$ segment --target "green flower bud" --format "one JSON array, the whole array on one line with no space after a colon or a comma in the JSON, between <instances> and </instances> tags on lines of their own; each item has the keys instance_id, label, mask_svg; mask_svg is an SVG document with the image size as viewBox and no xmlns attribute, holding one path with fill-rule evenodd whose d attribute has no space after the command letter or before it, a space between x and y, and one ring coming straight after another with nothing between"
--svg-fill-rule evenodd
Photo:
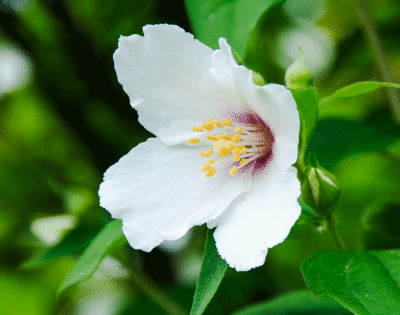
<instances>
[{"instance_id":1,"label":"green flower bud","mask_svg":"<svg viewBox=\"0 0 400 315\"><path fill-rule=\"evenodd\" d=\"M258 73L253 71L252 74L252 78L254 83L261 86L266 84L266 82L262 75Z\"/></svg>"},{"instance_id":2,"label":"green flower bud","mask_svg":"<svg viewBox=\"0 0 400 315\"><path fill-rule=\"evenodd\" d=\"M309 167L306 172L306 175L302 184L301 191L302 189L302 197L305 203L309 206L319 215L326 215L330 213L334 210L334 206L338 199L340 194L340 189L337 181L333 174L322 168L319 166L317 167Z\"/></svg>"},{"instance_id":3,"label":"green flower bud","mask_svg":"<svg viewBox=\"0 0 400 315\"><path fill-rule=\"evenodd\" d=\"M285 77L285 83L287 88L295 90L303 90L309 87L312 83L312 79L311 74L309 69L303 52L301 50L301 54L300 58L293 62L289 67L286 72Z\"/></svg>"}]
</instances>

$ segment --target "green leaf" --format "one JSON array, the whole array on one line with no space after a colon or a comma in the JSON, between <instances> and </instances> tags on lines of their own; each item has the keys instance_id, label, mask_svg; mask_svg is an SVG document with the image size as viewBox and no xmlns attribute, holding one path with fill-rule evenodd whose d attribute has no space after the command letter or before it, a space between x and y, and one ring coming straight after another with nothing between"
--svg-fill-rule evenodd
<instances>
[{"instance_id":1,"label":"green leaf","mask_svg":"<svg viewBox=\"0 0 400 315\"><path fill-rule=\"evenodd\" d=\"M58 289L57 295L61 294L66 289L87 279L94 274L103 258L114 249L119 246L126 243L126 239L122 231L122 220L113 220L96 236L84 252L72 270Z\"/></svg>"},{"instance_id":2,"label":"green leaf","mask_svg":"<svg viewBox=\"0 0 400 315\"><path fill-rule=\"evenodd\" d=\"M37 267L53 259L59 258L67 256L75 255L81 252L88 246L91 241L96 235L94 229L87 226L78 226L77 228L71 231L64 237L62 241L53 247L40 250L36 255L23 262L20 266L22 268L32 268Z\"/></svg>"},{"instance_id":3,"label":"green leaf","mask_svg":"<svg viewBox=\"0 0 400 315\"><path fill-rule=\"evenodd\" d=\"M396 88L400 89L400 85L398 84L388 82L366 81L361 82L357 82L353 84L344 87L336 91L332 95L321 100L320 105L325 105L338 100L343 99L359 97L363 96L376 90L383 87L387 87Z\"/></svg>"},{"instance_id":4,"label":"green leaf","mask_svg":"<svg viewBox=\"0 0 400 315\"><path fill-rule=\"evenodd\" d=\"M359 153L381 150L393 143L400 138L400 127L392 119L390 113L387 111L377 113L363 121L352 121L341 119L329 119L318 121L316 128L310 139L306 154L310 153L315 156L321 165L329 170L346 157Z\"/></svg>"},{"instance_id":5,"label":"green leaf","mask_svg":"<svg viewBox=\"0 0 400 315\"><path fill-rule=\"evenodd\" d=\"M238 52L240 56L244 57L249 39L251 31L255 28L258 21L265 12L274 6L285 1L283 0L233 0L229 1L223 0L185 0L187 10L196 38L206 45L214 49L218 48L218 38L225 37L234 50Z\"/></svg>"},{"instance_id":6,"label":"green leaf","mask_svg":"<svg viewBox=\"0 0 400 315\"><path fill-rule=\"evenodd\" d=\"M200 274L194 295L193 304L191 310L190 315L201 315L204 311L216 292L225 274L228 265L220 256L216 247L213 235L213 230L208 230L207 235L202 265Z\"/></svg>"},{"instance_id":7,"label":"green leaf","mask_svg":"<svg viewBox=\"0 0 400 315\"><path fill-rule=\"evenodd\" d=\"M374 315L397 314L400 309L400 250L394 250L390 251L376 251L355 253L353 252L319 252L304 260L301 266L302 273L306 283L310 290L317 295L327 295L335 299L350 310L357 314L366 315Z\"/></svg>"},{"instance_id":8,"label":"green leaf","mask_svg":"<svg viewBox=\"0 0 400 315\"><path fill-rule=\"evenodd\" d=\"M291 90L293 96L296 102L299 111L301 123L300 130L299 155L301 159L304 159L306 148L309 140L314 129L316 125L318 112L318 104L319 100L317 91L315 87L310 87L304 90Z\"/></svg>"},{"instance_id":9,"label":"green leaf","mask_svg":"<svg viewBox=\"0 0 400 315\"><path fill-rule=\"evenodd\" d=\"M263 302L256 305L245 308L234 313L231 315L256 315L263 314L286 315L318 315L322 314L327 315L350 315L351 313L338 303L330 298L324 297L318 297L309 291L299 291L285 294L277 297L270 301Z\"/></svg>"},{"instance_id":10,"label":"green leaf","mask_svg":"<svg viewBox=\"0 0 400 315\"><path fill-rule=\"evenodd\" d=\"M363 238L364 248L369 250L376 249L385 249L400 248L400 231L399 227L400 217L400 204L385 203L383 204L379 204L369 208L364 212L362 221L363 227Z\"/></svg>"}]
</instances>

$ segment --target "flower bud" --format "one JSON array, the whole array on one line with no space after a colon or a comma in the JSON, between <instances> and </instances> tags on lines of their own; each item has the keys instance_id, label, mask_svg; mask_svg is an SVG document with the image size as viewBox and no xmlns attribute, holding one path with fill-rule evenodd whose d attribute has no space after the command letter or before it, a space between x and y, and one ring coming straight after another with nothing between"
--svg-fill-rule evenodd
<instances>
[{"instance_id":1,"label":"flower bud","mask_svg":"<svg viewBox=\"0 0 400 315\"><path fill-rule=\"evenodd\" d=\"M266 83L266 82L262 75L256 72L252 71L252 78L254 83L260 86L265 85Z\"/></svg>"},{"instance_id":2,"label":"flower bud","mask_svg":"<svg viewBox=\"0 0 400 315\"><path fill-rule=\"evenodd\" d=\"M287 88L295 90L303 90L309 87L312 83L312 79L311 74L309 69L303 52L301 52L300 58L293 62L289 67L286 72L285 77L285 83Z\"/></svg>"},{"instance_id":3,"label":"flower bud","mask_svg":"<svg viewBox=\"0 0 400 315\"><path fill-rule=\"evenodd\" d=\"M333 207L339 198L340 190L338 183L334 175L319 166L317 167L309 167L306 172L306 176L302 185L302 197L305 203L309 206L319 215L327 215L333 211Z\"/></svg>"}]
</instances>

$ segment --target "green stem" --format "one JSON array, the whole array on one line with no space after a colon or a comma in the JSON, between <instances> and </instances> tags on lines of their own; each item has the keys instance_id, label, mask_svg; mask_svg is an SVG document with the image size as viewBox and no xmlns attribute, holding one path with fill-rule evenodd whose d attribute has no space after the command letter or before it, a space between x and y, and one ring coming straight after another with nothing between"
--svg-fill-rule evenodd
<instances>
[{"instance_id":1,"label":"green stem","mask_svg":"<svg viewBox=\"0 0 400 315\"><path fill-rule=\"evenodd\" d=\"M368 6L368 0L357 0L359 12L365 33L370 47L373 53L377 63L379 69L384 81L389 82L396 82L387 59L385 56L378 34L373 24L370 14ZM394 88L388 88L387 91L390 102L395 119L400 124L400 101L399 96Z\"/></svg>"},{"instance_id":2,"label":"green stem","mask_svg":"<svg viewBox=\"0 0 400 315\"><path fill-rule=\"evenodd\" d=\"M130 279L133 283L136 286L153 301L168 314L173 315L186 315L189 313L182 308L179 304L172 299L159 287L155 284L151 282L145 277L135 270L130 270Z\"/></svg>"},{"instance_id":3,"label":"green stem","mask_svg":"<svg viewBox=\"0 0 400 315\"><path fill-rule=\"evenodd\" d=\"M326 217L326 231L335 249L335 250L342 251L348 250L347 249L342 240L337 230L336 225L334 221L334 218L331 214Z\"/></svg>"}]
</instances>

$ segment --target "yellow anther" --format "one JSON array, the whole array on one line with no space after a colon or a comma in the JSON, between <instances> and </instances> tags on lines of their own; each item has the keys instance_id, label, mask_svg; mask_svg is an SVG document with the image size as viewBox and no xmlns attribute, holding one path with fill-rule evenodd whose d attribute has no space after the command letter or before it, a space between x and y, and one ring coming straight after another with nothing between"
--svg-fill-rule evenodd
<instances>
[{"instance_id":1,"label":"yellow anther","mask_svg":"<svg viewBox=\"0 0 400 315\"><path fill-rule=\"evenodd\" d=\"M232 142L230 142L230 144L229 142L227 147L230 151L234 149L235 147L234 143Z\"/></svg>"},{"instance_id":2,"label":"yellow anther","mask_svg":"<svg viewBox=\"0 0 400 315\"><path fill-rule=\"evenodd\" d=\"M235 165L230 171L230 173L229 171L230 176L234 176L235 175L237 171L237 167Z\"/></svg>"},{"instance_id":3,"label":"yellow anther","mask_svg":"<svg viewBox=\"0 0 400 315\"><path fill-rule=\"evenodd\" d=\"M241 126L237 128L236 128L234 132L237 133L237 134L242 132L242 127Z\"/></svg>"},{"instance_id":4,"label":"yellow anther","mask_svg":"<svg viewBox=\"0 0 400 315\"><path fill-rule=\"evenodd\" d=\"M211 164L215 163L215 159L212 159L208 161L203 165L204 166L200 169L204 172L207 171L211 169Z\"/></svg>"},{"instance_id":5,"label":"yellow anther","mask_svg":"<svg viewBox=\"0 0 400 315\"><path fill-rule=\"evenodd\" d=\"M207 178L213 176L215 174L216 170L215 168L211 168L207 171L206 176Z\"/></svg>"},{"instance_id":6,"label":"yellow anther","mask_svg":"<svg viewBox=\"0 0 400 315\"><path fill-rule=\"evenodd\" d=\"M242 148L244 149L240 149L239 153L242 154L246 154L248 150L246 149L248 148Z\"/></svg>"},{"instance_id":7,"label":"yellow anther","mask_svg":"<svg viewBox=\"0 0 400 315\"><path fill-rule=\"evenodd\" d=\"M205 130L200 126L194 126L196 127L192 127L192 131L197 132L202 132Z\"/></svg>"},{"instance_id":8,"label":"yellow anther","mask_svg":"<svg viewBox=\"0 0 400 315\"><path fill-rule=\"evenodd\" d=\"M244 165L250 160L247 159L243 159L240 161L240 165Z\"/></svg>"},{"instance_id":9,"label":"yellow anther","mask_svg":"<svg viewBox=\"0 0 400 315\"><path fill-rule=\"evenodd\" d=\"M247 148L243 145L240 145L236 146L237 148L242 149Z\"/></svg>"},{"instance_id":10,"label":"yellow anther","mask_svg":"<svg viewBox=\"0 0 400 315\"><path fill-rule=\"evenodd\" d=\"M233 154L239 154L241 149L237 147L235 147L232 151Z\"/></svg>"},{"instance_id":11,"label":"yellow anther","mask_svg":"<svg viewBox=\"0 0 400 315\"><path fill-rule=\"evenodd\" d=\"M235 142L237 142L241 140L241 136L239 135L235 135L232 140Z\"/></svg>"},{"instance_id":12,"label":"yellow anther","mask_svg":"<svg viewBox=\"0 0 400 315\"><path fill-rule=\"evenodd\" d=\"M206 136L207 138L208 139L212 141L220 140L215 136L209 135Z\"/></svg>"},{"instance_id":13,"label":"yellow anther","mask_svg":"<svg viewBox=\"0 0 400 315\"><path fill-rule=\"evenodd\" d=\"M215 126L219 127L220 128L224 127L223 126L219 121L215 120L213 122Z\"/></svg>"},{"instance_id":14,"label":"yellow anther","mask_svg":"<svg viewBox=\"0 0 400 315\"><path fill-rule=\"evenodd\" d=\"M200 152L200 155L204 157L208 157L214 153L214 150L212 149L209 150L205 152Z\"/></svg>"},{"instance_id":15,"label":"yellow anther","mask_svg":"<svg viewBox=\"0 0 400 315\"><path fill-rule=\"evenodd\" d=\"M230 154L230 150L228 149L223 148L223 149L220 150L218 155L220 156L218 157L222 157L226 156Z\"/></svg>"},{"instance_id":16,"label":"yellow anther","mask_svg":"<svg viewBox=\"0 0 400 315\"><path fill-rule=\"evenodd\" d=\"M190 144L194 144L200 142L200 139L196 138L190 138L189 141Z\"/></svg>"},{"instance_id":17,"label":"yellow anther","mask_svg":"<svg viewBox=\"0 0 400 315\"><path fill-rule=\"evenodd\" d=\"M234 154L233 160L236 162L240 160L240 158L239 154Z\"/></svg>"},{"instance_id":18,"label":"yellow anther","mask_svg":"<svg viewBox=\"0 0 400 315\"><path fill-rule=\"evenodd\" d=\"M229 135L226 140L231 141L233 140L233 136L231 135Z\"/></svg>"},{"instance_id":19,"label":"yellow anther","mask_svg":"<svg viewBox=\"0 0 400 315\"><path fill-rule=\"evenodd\" d=\"M207 122L201 124L201 127L207 130L208 131L214 130L213 129L213 123L211 121L207 121Z\"/></svg>"},{"instance_id":20,"label":"yellow anther","mask_svg":"<svg viewBox=\"0 0 400 315\"><path fill-rule=\"evenodd\" d=\"M230 120L226 119L221 119L221 123L225 125L226 126L231 126L232 122Z\"/></svg>"}]
</instances>

